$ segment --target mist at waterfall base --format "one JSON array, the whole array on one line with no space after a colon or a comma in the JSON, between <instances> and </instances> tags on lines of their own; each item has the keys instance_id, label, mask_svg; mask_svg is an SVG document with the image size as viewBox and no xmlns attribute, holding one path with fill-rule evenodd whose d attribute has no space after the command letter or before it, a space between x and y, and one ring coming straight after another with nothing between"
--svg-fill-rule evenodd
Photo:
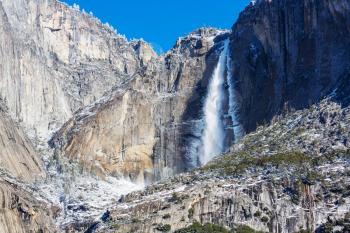
<instances>
[{"instance_id":1,"label":"mist at waterfall base","mask_svg":"<svg viewBox=\"0 0 350 233\"><path fill-rule=\"evenodd\" d=\"M206 97L203 109L204 117L204 128L201 140L202 142L202 146L199 157L200 164L204 165L216 156L222 153L225 149L225 143L226 131L223 119L225 114L224 111L225 87L225 74L227 78L229 106L228 114L230 115L232 124L233 137L235 141L243 134L237 118L237 109L236 98L234 88L234 84L231 79L232 78L231 61L229 53L229 41L227 38L224 43L217 65L214 70L211 79L209 83L207 97Z\"/></svg>"}]
</instances>

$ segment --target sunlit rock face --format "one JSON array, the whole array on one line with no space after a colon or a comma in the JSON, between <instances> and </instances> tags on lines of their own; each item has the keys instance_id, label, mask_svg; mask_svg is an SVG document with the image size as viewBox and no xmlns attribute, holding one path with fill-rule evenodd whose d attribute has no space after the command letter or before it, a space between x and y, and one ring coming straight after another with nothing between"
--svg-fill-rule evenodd
<instances>
[{"instance_id":1,"label":"sunlit rock face","mask_svg":"<svg viewBox=\"0 0 350 233\"><path fill-rule=\"evenodd\" d=\"M34 149L32 144L25 134L21 128L19 124L15 123L9 116L4 106L0 103L0 161L1 167L6 172L24 181L31 182L37 179L42 179L44 176L44 171L42 167L41 159L38 153Z\"/></svg>"},{"instance_id":2,"label":"sunlit rock face","mask_svg":"<svg viewBox=\"0 0 350 233\"><path fill-rule=\"evenodd\" d=\"M55 211L55 207L51 206L36 194L34 190L26 187L27 182L30 184L36 181L44 179L45 173L40 156L35 150L31 142L22 130L20 125L9 116L7 109L0 100L0 203L2 203L0 207L0 233L17 232L21 233L33 231L37 232L41 230L48 232L54 232L56 228L52 220Z\"/></svg>"},{"instance_id":3,"label":"sunlit rock face","mask_svg":"<svg viewBox=\"0 0 350 233\"><path fill-rule=\"evenodd\" d=\"M300 109L318 101L327 96L331 96L346 107L350 102L348 94L350 75L348 68L350 64L350 35L349 27L350 17L350 4L348 0L326 1L307 1L301 0L293 1L285 0L265 1L256 1L260 4L250 5L241 14L237 22L232 28L231 41L232 46L231 52L233 59L233 75L236 79L240 102L239 107L245 130L250 131L255 129L257 125L268 121L285 107Z\"/></svg>"},{"instance_id":4,"label":"sunlit rock face","mask_svg":"<svg viewBox=\"0 0 350 233\"><path fill-rule=\"evenodd\" d=\"M4 0L0 2L0 21L1 38L0 49L2 56L0 71L1 80L0 85L0 94L14 117L23 123L27 132L33 136L46 141L50 135L67 121L78 108L93 102L114 86L119 84L146 64L151 58L157 56L146 43L140 41L128 42L121 36L116 34L108 27L102 24L96 19L76 9L72 9L56 1L50 0L31 1L17 0L12 1Z\"/></svg>"},{"instance_id":5,"label":"sunlit rock face","mask_svg":"<svg viewBox=\"0 0 350 233\"><path fill-rule=\"evenodd\" d=\"M99 101L76 113L74 117L51 139L51 145L57 149L63 155L80 161L93 172L102 176L109 175L127 178L137 182L147 182L171 176L189 168L185 154L189 144L182 139L187 136L185 131L195 127L190 121L186 121L183 117L188 110L187 106L189 101L197 101L199 106L203 106L201 93L196 93L198 87L205 88L201 82L211 76L219 55L214 45L220 42L229 35L225 32L212 29L201 29L184 38L179 39L174 48L167 53L150 61L148 66L138 72L124 85L114 90ZM199 114L194 108L192 112L187 112L191 117ZM212 55L207 55L210 50Z\"/></svg>"},{"instance_id":6,"label":"sunlit rock face","mask_svg":"<svg viewBox=\"0 0 350 233\"><path fill-rule=\"evenodd\" d=\"M50 208L50 206L46 203L38 200L33 197L33 192L29 192L18 187L15 183L12 183L7 180L0 179L0 200L2 204L1 209L0 218L0 222L1 226L0 231L2 233L9 233L16 232L20 233L33 232L38 232L42 231L47 232L57 232L58 228L54 224L52 219L53 219L56 210Z\"/></svg>"},{"instance_id":7,"label":"sunlit rock face","mask_svg":"<svg viewBox=\"0 0 350 233\"><path fill-rule=\"evenodd\" d=\"M2 69L4 80L0 85L2 96L15 119L21 121L27 133L44 141L50 139L51 134L64 125L53 137L51 145L61 157L66 157L78 161L88 169L101 176L109 175L125 177L141 182L164 178L201 165L200 157L203 153L203 137L205 124L203 108L208 91L208 86L219 60L223 41L230 36L226 68L222 72L224 76L221 120L225 137L221 152L234 143L233 128L239 124L242 132L254 130L257 125L269 120L287 105L293 108L302 108L330 94L346 105L349 98L344 94L349 86L347 72L349 52L341 49L349 45L348 30L341 19L348 20L348 2L330 3L291 3L287 1L260 1L247 7L233 27L232 33L208 29L199 30L177 41L173 49L158 57L144 41L128 42L92 17L53 1L2 1L2 40L11 42L2 45L2 51L8 59L4 59ZM230 83L234 86L236 117L227 117L230 113L231 90ZM23 22L16 20L18 14ZM329 25L338 25L335 30Z\"/></svg>"},{"instance_id":8,"label":"sunlit rock face","mask_svg":"<svg viewBox=\"0 0 350 233\"><path fill-rule=\"evenodd\" d=\"M191 160L197 160L198 153L186 154L193 148L186 143L189 128L198 129L185 116L194 116L198 114L195 109L188 111L187 102L195 100L202 106L202 93L196 93L198 85L204 89L218 59L217 42L221 41L223 32L212 29L202 29L178 40L173 49L166 54L158 57L144 41L128 41L91 16L52 0L44 1L16 1L1 1L1 47L2 57L0 73L3 80L0 85L0 94L13 118L19 121L36 146L44 147L51 135L67 122L60 132L68 132L61 137L60 146L52 145L61 156L76 160L99 175L125 176L136 181L152 180L170 176L193 166ZM78 127L74 122L97 102L99 106L93 115L77 121L85 123ZM119 89L123 89L124 93L117 93ZM106 102L106 97L112 101ZM54 136L57 140L59 133Z\"/></svg>"}]
</instances>

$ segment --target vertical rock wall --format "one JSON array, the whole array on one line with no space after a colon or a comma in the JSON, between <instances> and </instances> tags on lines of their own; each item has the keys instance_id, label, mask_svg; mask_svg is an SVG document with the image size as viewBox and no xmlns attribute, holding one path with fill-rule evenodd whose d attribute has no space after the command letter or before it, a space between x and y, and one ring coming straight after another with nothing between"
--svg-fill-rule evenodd
<instances>
[{"instance_id":1,"label":"vertical rock wall","mask_svg":"<svg viewBox=\"0 0 350 233\"><path fill-rule=\"evenodd\" d=\"M350 53L349 49L350 43L350 31L349 27L350 17L350 3L346 0L331 1L327 0L317 0L309 1L275 0L273 1L260 1L247 7L241 14L237 22L232 29L231 39L234 77L237 81L240 103L239 107L245 130L250 131L255 129L257 125L267 122L275 115L283 110L286 105L292 108L298 109L306 107L327 96L331 96L345 106L349 104L349 99L347 95L350 77Z\"/></svg>"},{"instance_id":2,"label":"vertical rock wall","mask_svg":"<svg viewBox=\"0 0 350 233\"><path fill-rule=\"evenodd\" d=\"M14 117L23 123L27 131L32 136L46 141L50 135L72 116L72 112L83 106L90 104L112 88L123 82L156 55L148 45L141 41L127 42L125 38L115 33L112 29L85 13L53 0L28 1L20 0L1 0L0 4L1 20L0 24L1 36L0 51L1 55L0 78L0 94Z\"/></svg>"}]
</instances>

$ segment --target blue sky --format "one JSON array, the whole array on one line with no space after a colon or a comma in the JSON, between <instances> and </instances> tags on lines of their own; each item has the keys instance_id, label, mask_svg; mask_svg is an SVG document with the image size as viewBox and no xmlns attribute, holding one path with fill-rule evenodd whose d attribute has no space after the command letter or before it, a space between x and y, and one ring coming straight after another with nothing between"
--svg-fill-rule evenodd
<instances>
[{"instance_id":1,"label":"blue sky","mask_svg":"<svg viewBox=\"0 0 350 233\"><path fill-rule=\"evenodd\" d=\"M169 50L174 44L177 38L186 34L197 28L204 26L211 26L221 28L230 28L236 20L239 14L251 0L178 0L174 1L164 0L61 0L71 5L75 3L79 5L80 9L84 9L88 12L91 12L104 23L109 22L120 34L124 34L128 38L142 38L153 45L158 52L163 52Z\"/></svg>"}]
</instances>

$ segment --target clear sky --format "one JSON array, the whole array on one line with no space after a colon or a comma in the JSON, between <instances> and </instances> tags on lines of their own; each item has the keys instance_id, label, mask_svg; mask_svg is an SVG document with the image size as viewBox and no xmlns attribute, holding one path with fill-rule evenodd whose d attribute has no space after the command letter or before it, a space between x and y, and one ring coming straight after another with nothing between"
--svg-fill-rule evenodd
<instances>
[{"instance_id":1,"label":"clear sky","mask_svg":"<svg viewBox=\"0 0 350 233\"><path fill-rule=\"evenodd\" d=\"M151 0L61 0L71 5L74 3L78 4L80 8L92 13L104 23L109 22L120 34L124 34L128 39L137 38L142 38L146 41L152 44L155 49L159 52L167 51L173 46L177 38L187 34L197 28L204 26L210 26L220 28L230 28L236 20L239 14L251 0Z\"/></svg>"}]
</instances>

